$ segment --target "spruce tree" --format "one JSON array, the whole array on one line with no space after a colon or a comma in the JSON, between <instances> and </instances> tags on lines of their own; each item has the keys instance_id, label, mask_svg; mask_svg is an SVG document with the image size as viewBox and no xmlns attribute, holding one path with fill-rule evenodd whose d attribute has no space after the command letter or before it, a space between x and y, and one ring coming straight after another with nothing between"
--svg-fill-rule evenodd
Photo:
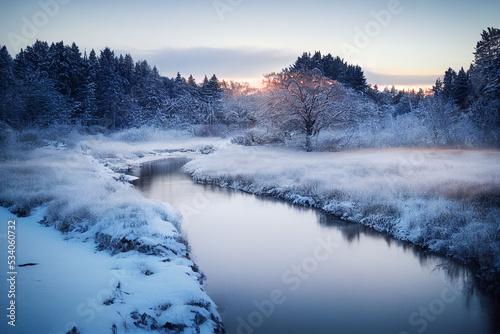
<instances>
[{"instance_id":1,"label":"spruce tree","mask_svg":"<svg viewBox=\"0 0 500 334\"><path fill-rule=\"evenodd\" d=\"M120 106L120 99L122 92L122 85L118 71L118 61L113 52L107 47L100 53L97 77L98 87L98 99L99 115L103 126L114 128L121 126L122 124L123 117Z\"/></svg>"},{"instance_id":2,"label":"spruce tree","mask_svg":"<svg viewBox=\"0 0 500 334\"><path fill-rule=\"evenodd\" d=\"M0 48L0 94L5 91L8 87L13 85L14 81L13 72L13 62L12 58L7 49L5 45Z\"/></svg>"},{"instance_id":3,"label":"spruce tree","mask_svg":"<svg viewBox=\"0 0 500 334\"><path fill-rule=\"evenodd\" d=\"M13 62L12 58L7 49L5 45L0 48L0 121L6 122L11 124L14 123L18 123L14 119L16 112L15 107L16 109L15 96L16 90L13 72Z\"/></svg>"},{"instance_id":4,"label":"spruce tree","mask_svg":"<svg viewBox=\"0 0 500 334\"><path fill-rule=\"evenodd\" d=\"M443 80L443 92L442 90L444 101L451 99L452 95L453 85L456 78L457 74L452 68L449 68L445 73Z\"/></svg>"},{"instance_id":5,"label":"spruce tree","mask_svg":"<svg viewBox=\"0 0 500 334\"><path fill-rule=\"evenodd\" d=\"M437 78L435 84L432 88L434 95L435 96L437 97L442 95L443 85L441 78Z\"/></svg>"},{"instance_id":6,"label":"spruce tree","mask_svg":"<svg viewBox=\"0 0 500 334\"><path fill-rule=\"evenodd\" d=\"M479 91L487 98L500 99L500 29L494 28L491 27L481 33L481 39L477 44L475 50L475 68L480 74L483 80Z\"/></svg>"},{"instance_id":7,"label":"spruce tree","mask_svg":"<svg viewBox=\"0 0 500 334\"><path fill-rule=\"evenodd\" d=\"M451 96L453 100L456 105L463 109L468 106L468 99L470 92L470 82L468 74L465 71L463 66L458 73L453 83L452 87Z\"/></svg>"},{"instance_id":8,"label":"spruce tree","mask_svg":"<svg viewBox=\"0 0 500 334\"><path fill-rule=\"evenodd\" d=\"M305 52L299 57L298 57L294 64L289 67L290 72L295 72L313 69L310 67L312 67L311 54L307 52Z\"/></svg>"}]
</instances>

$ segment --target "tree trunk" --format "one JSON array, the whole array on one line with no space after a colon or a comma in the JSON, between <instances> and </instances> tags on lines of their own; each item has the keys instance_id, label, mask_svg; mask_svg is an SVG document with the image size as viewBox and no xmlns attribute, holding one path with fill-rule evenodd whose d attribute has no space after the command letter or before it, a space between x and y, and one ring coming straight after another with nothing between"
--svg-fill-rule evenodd
<instances>
[{"instance_id":1,"label":"tree trunk","mask_svg":"<svg viewBox=\"0 0 500 334\"><path fill-rule=\"evenodd\" d=\"M311 152L312 150L312 136L310 134L306 134L306 150L307 152Z\"/></svg>"},{"instance_id":2,"label":"tree trunk","mask_svg":"<svg viewBox=\"0 0 500 334\"><path fill-rule=\"evenodd\" d=\"M312 141L314 122L315 124L314 120L313 122L308 122L306 125L306 150L307 152L311 152L312 150Z\"/></svg>"}]
</instances>

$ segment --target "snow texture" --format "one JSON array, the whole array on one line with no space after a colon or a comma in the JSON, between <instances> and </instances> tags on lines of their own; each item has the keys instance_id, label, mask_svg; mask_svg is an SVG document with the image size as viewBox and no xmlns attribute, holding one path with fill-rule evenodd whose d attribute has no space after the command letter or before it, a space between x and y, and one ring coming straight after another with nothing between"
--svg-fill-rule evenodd
<instances>
[{"instance_id":1,"label":"snow texture","mask_svg":"<svg viewBox=\"0 0 500 334\"><path fill-rule=\"evenodd\" d=\"M349 221L358 222L430 250L459 259L476 267L478 276L487 284L498 282L500 270L500 212L498 199L500 194L500 152L493 150L468 150L420 148L368 149L329 153L308 153L268 147L245 147L233 145L220 149L213 154L199 157L187 163L184 168L196 181L229 187L260 195L267 195L288 200L296 204L318 208Z\"/></svg>"},{"instance_id":2,"label":"snow texture","mask_svg":"<svg viewBox=\"0 0 500 334\"><path fill-rule=\"evenodd\" d=\"M113 333L115 325L118 332L140 333L145 332L220 333L224 331L216 306L203 290L203 275L190 258L188 250L180 231L181 215L168 204L144 198L129 182L129 177L110 169L124 167L133 160L152 159L182 151L191 152L203 152L209 148L187 135L170 134L170 143L164 142L166 137L151 139L148 144L136 144L132 131L115 136L127 136L127 144L120 138L76 135L65 141L49 141L47 134L40 134L30 149L21 149L26 140L11 143L10 158L1 162L0 186L0 202L11 211L0 210L3 225L15 214L25 218L18 218L20 226L19 239L24 241L19 246L19 262L33 262L39 265L24 268L19 276L28 292L19 297L19 314L29 314L33 321L21 317L18 322L21 332L36 333L42 328L53 333L65 333L74 325L82 333ZM6 228L1 233L3 246L6 241ZM54 226L59 231L41 226Z\"/></svg>"}]
</instances>

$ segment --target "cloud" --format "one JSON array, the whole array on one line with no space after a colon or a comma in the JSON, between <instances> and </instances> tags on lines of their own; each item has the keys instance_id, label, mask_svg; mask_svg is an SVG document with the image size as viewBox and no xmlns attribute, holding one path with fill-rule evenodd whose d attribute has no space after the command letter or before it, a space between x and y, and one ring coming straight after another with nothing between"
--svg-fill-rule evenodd
<instances>
[{"instance_id":1,"label":"cloud","mask_svg":"<svg viewBox=\"0 0 500 334\"><path fill-rule=\"evenodd\" d=\"M146 59L151 66L156 66L163 76L174 77L178 71L185 77L192 74L199 82L205 74L209 77L215 73L219 79L226 78L244 80L249 80L253 85L261 81L263 74L271 72L278 72L287 67L295 61L298 56L297 52L268 49L234 48L218 48L198 47L178 49L174 48L166 48L149 51L144 51L124 47L115 51L116 55L130 53L136 61ZM436 79L440 75L390 75L368 71L364 71L368 82L382 86L388 85L405 86L428 86L434 84Z\"/></svg>"},{"instance_id":2,"label":"cloud","mask_svg":"<svg viewBox=\"0 0 500 334\"><path fill-rule=\"evenodd\" d=\"M365 75L369 83L376 84L380 86L392 85L401 86L428 86L434 84L436 80L440 75L439 74L423 75L390 75L378 73L367 71L365 71Z\"/></svg>"},{"instance_id":3,"label":"cloud","mask_svg":"<svg viewBox=\"0 0 500 334\"><path fill-rule=\"evenodd\" d=\"M116 54L120 54L130 53L135 61L146 59L151 66L156 65L162 75L173 77L179 72L186 77L192 74L197 78L202 78L205 74L208 76L215 74L220 78L262 78L262 75L273 71L278 72L285 67L292 63L297 57L296 53L276 50L240 48L236 49L226 48L212 48L197 47L181 49L167 48L150 51L126 50L117 50Z\"/></svg>"}]
</instances>

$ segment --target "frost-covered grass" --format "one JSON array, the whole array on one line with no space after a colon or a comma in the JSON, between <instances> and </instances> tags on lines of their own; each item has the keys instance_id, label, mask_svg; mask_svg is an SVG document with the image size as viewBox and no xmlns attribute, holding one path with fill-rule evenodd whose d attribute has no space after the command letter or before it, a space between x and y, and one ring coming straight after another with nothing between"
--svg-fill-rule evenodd
<instances>
[{"instance_id":1,"label":"frost-covered grass","mask_svg":"<svg viewBox=\"0 0 500 334\"><path fill-rule=\"evenodd\" d=\"M56 283L46 279L45 284L73 284L65 280L64 267L73 261L83 277L112 271L119 274L120 279L113 279L113 284L93 287L105 292L87 297L94 299L97 306L78 310L80 299L74 306L80 316L77 328L83 333L112 333L113 324L119 332L168 331L188 333L216 333L224 331L215 305L202 289L204 277L191 260L180 230L181 215L168 204L144 198L128 181L128 177L109 167L126 166L132 160L154 158L180 150L199 152L210 149L199 140L184 133L151 133L147 135L131 130L106 137L99 135L82 135L72 131L61 137L51 132L26 132L13 135L3 142L0 179L0 203L20 216L38 215L43 224L54 227L64 233L64 238L93 244L96 249L112 255L112 265L93 260L100 258L89 249L84 255L58 262L49 257L68 250L56 242L45 256L40 256L38 249L47 243L41 241L26 245L25 253L37 254L36 263L50 264L53 269L63 273ZM85 321L93 307L99 310L100 321ZM73 283L75 290L87 281L83 278ZM58 302L58 298L46 300L46 308ZM36 299L41 296L35 290L30 298ZM42 283L38 292L42 294L46 286ZM32 332L36 332L37 324L33 323ZM82 290L89 291L88 287L82 286ZM71 295L60 297L71 299ZM61 322L72 320L61 318Z\"/></svg>"},{"instance_id":2,"label":"frost-covered grass","mask_svg":"<svg viewBox=\"0 0 500 334\"><path fill-rule=\"evenodd\" d=\"M415 148L373 149L348 151L333 153L307 153L274 148L258 147L245 147L233 145L219 150L213 154L199 157L187 164L184 168L198 182L217 184L261 195L268 195L289 200L296 204L317 207L350 221L359 222L430 250L459 259L476 267L478 275L486 282L499 282L500 264L500 152L492 150L421 149Z\"/></svg>"},{"instance_id":3,"label":"frost-covered grass","mask_svg":"<svg viewBox=\"0 0 500 334\"><path fill-rule=\"evenodd\" d=\"M133 129L111 134L80 134L69 127L42 131L4 132L0 142L0 200L2 205L22 216L35 214L27 220L32 242L23 246L27 262L38 262L28 277L39 283L23 301L42 300L55 309L70 308L82 333L112 333L114 324L119 332L139 333L152 330L215 333L223 330L215 305L200 287L204 277L189 257L187 248L181 236L181 218L176 210L164 203L146 199L129 184L130 177L121 173L134 164L163 157L183 155L194 159L184 167L197 181L227 186L258 194L280 197L301 205L318 207L348 220L359 222L434 251L457 258L476 266L484 282L498 282L500 267L500 214L499 207L500 185L500 152L484 150L404 149L361 150L333 153L308 153L276 148L238 146L217 138L197 138L184 131L159 131L155 129ZM64 291L81 290L78 298L61 293L65 302L57 306L58 298L44 298L44 294L58 284L67 284ZM98 305L77 309L88 297ZM98 309L94 320L86 322L93 307ZM63 325L75 319L64 314L60 320ZM43 217L43 223L64 233L34 223ZM51 259L50 254L68 255L64 258ZM89 275L107 279L84 279ZM2 222L8 213L0 211ZM36 281L40 276L47 275L42 281ZM37 242L36 235L45 239Z\"/></svg>"}]
</instances>

